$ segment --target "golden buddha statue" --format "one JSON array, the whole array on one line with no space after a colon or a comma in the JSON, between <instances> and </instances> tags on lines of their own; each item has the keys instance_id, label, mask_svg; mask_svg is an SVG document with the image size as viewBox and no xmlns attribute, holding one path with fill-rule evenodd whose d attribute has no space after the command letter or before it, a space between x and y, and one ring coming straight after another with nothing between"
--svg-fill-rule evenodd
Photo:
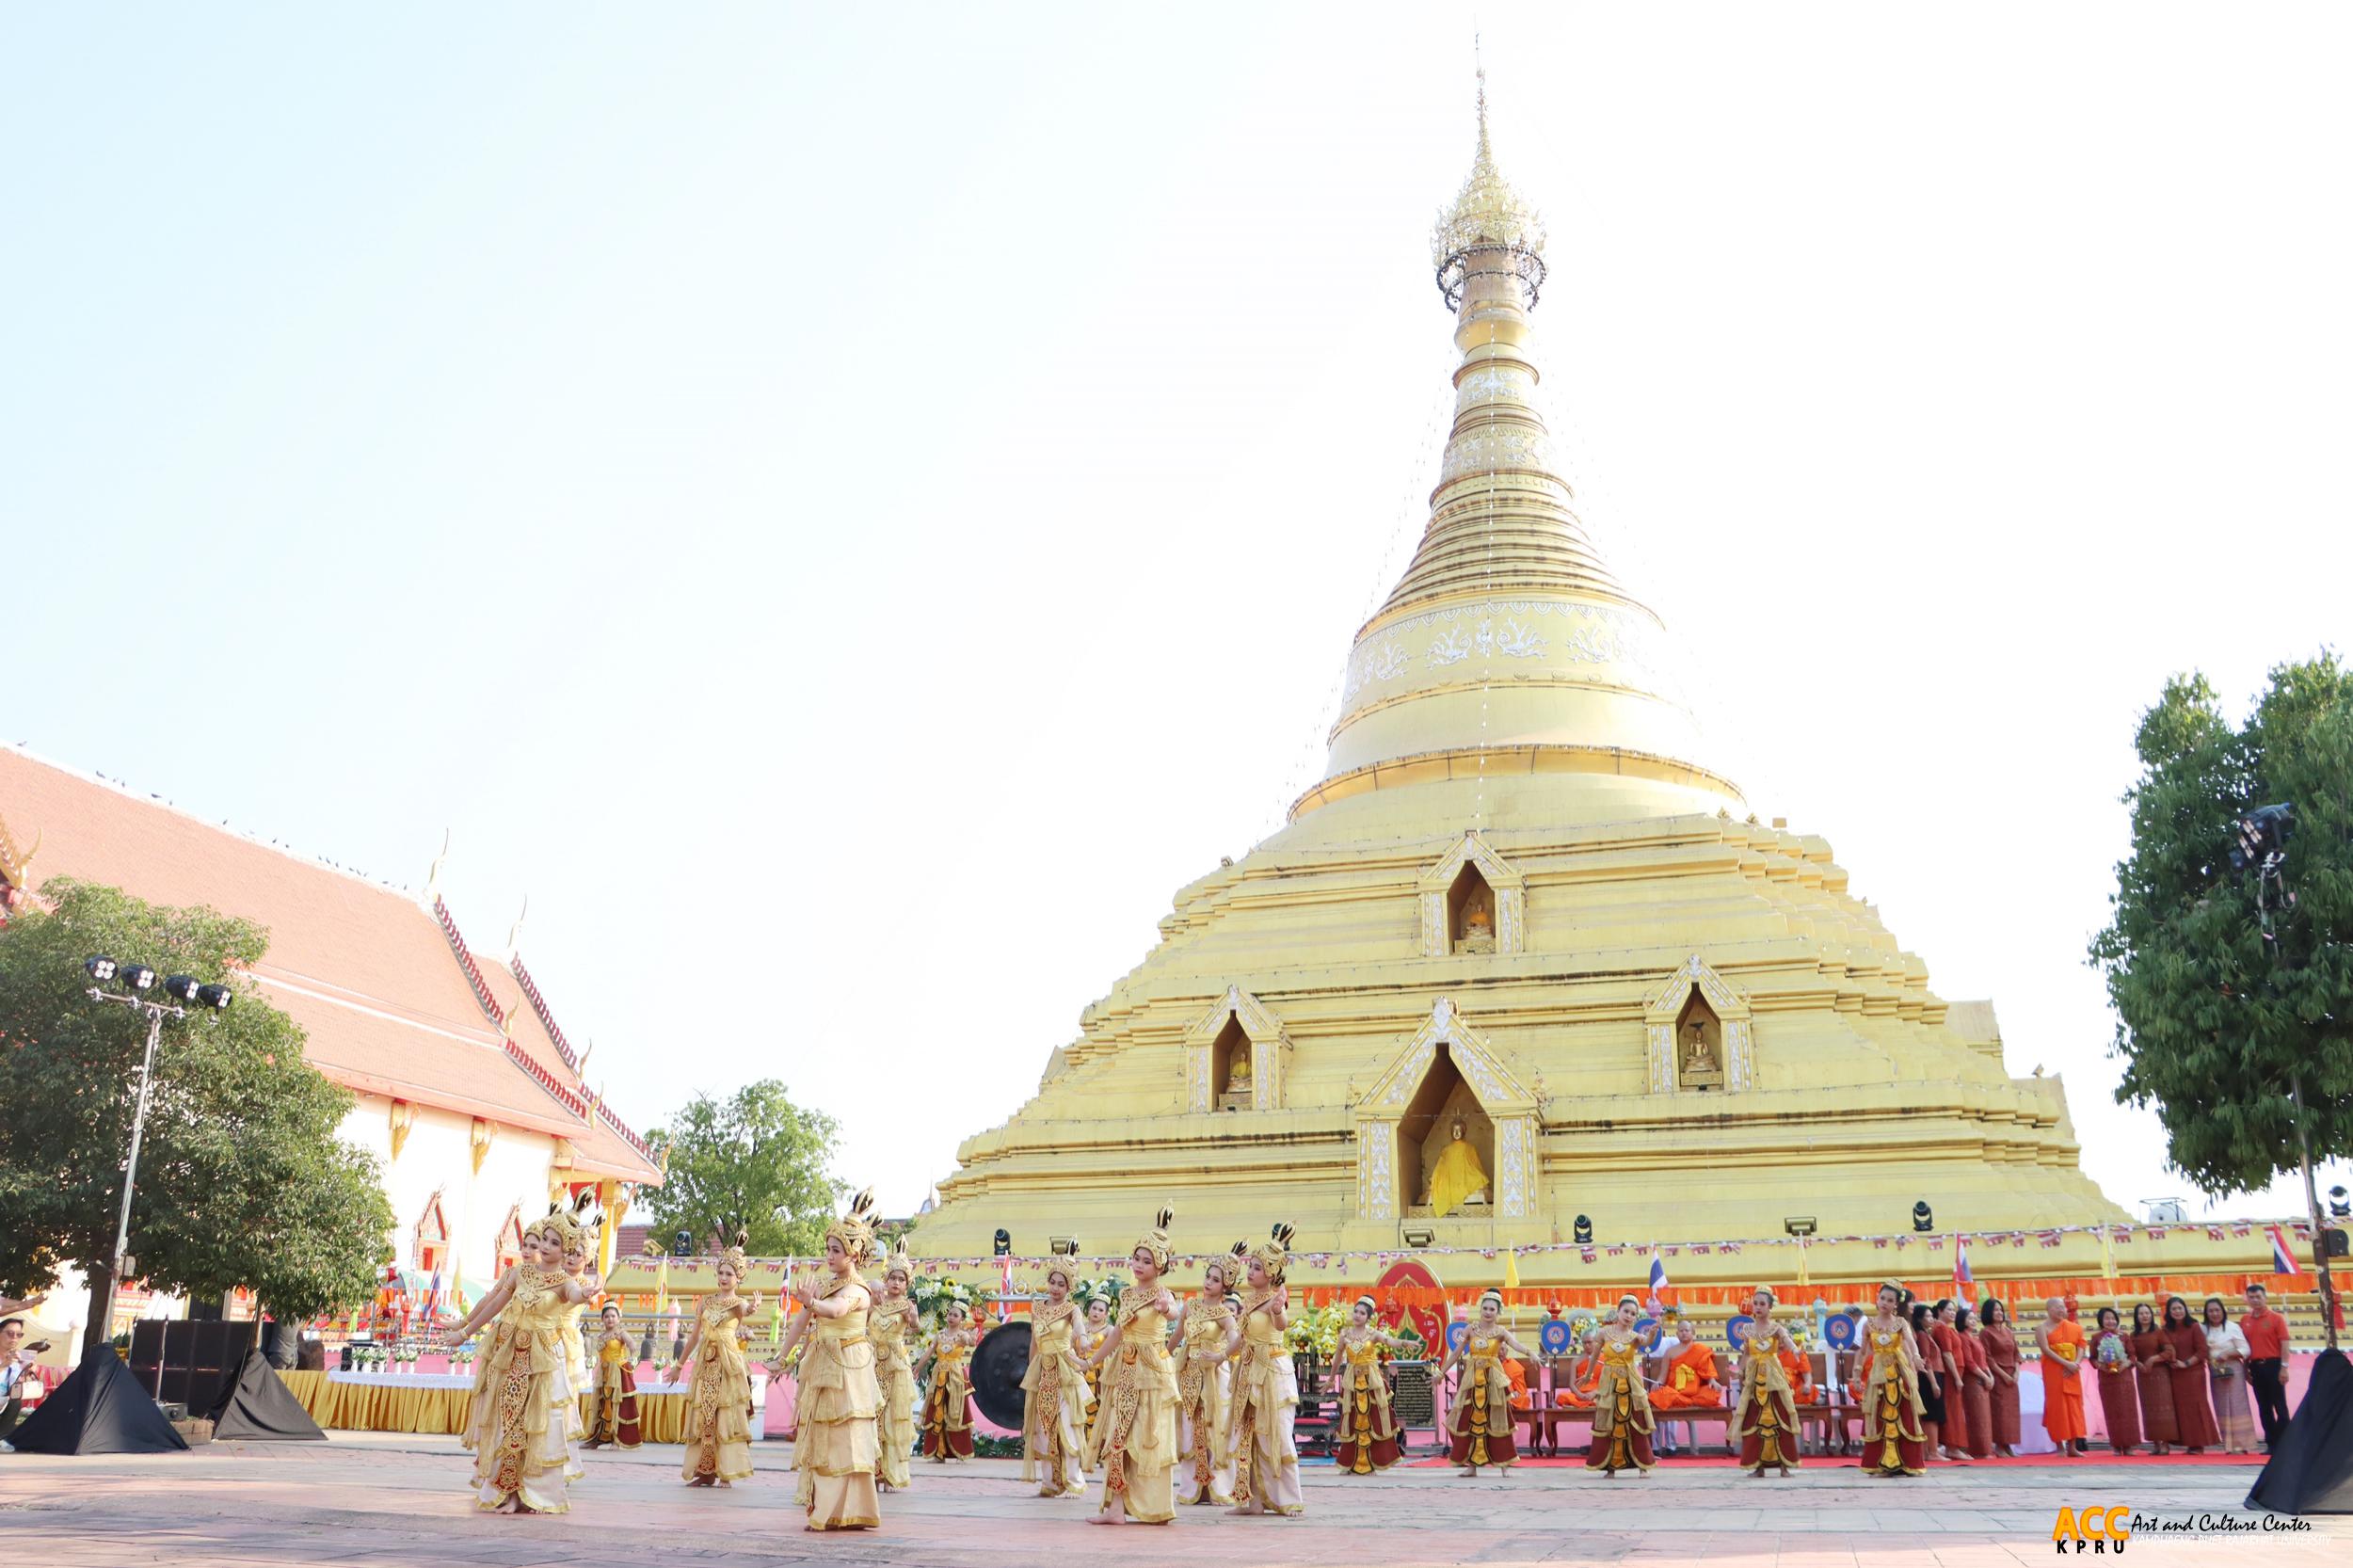
<instances>
[{"instance_id":1,"label":"golden buddha statue","mask_svg":"<svg viewBox=\"0 0 2353 1568\"><path fill-rule=\"evenodd\" d=\"M1461 929L1456 937L1453 951L1463 953L1494 953L1497 950L1492 895L1482 884L1473 888L1465 900L1461 916Z\"/></svg>"},{"instance_id":2,"label":"golden buddha statue","mask_svg":"<svg viewBox=\"0 0 2353 1568\"><path fill-rule=\"evenodd\" d=\"M1490 1181L1477 1152L1466 1138L1464 1121L1456 1116L1450 1127L1451 1141L1440 1155L1433 1170L1425 1200L1435 1214L1443 1218L1473 1200L1484 1201Z\"/></svg>"},{"instance_id":3,"label":"golden buddha statue","mask_svg":"<svg viewBox=\"0 0 2353 1568\"><path fill-rule=\"evenodd\" d=\"M1685 1023L1680 1053L1679 1076L1685 1086L1703 1087L1721 1086L1724 1080L1721 1064L1712 1037L1712 1028L1706 1020L1694 1016Z\"/></svg>"}]
</instances>

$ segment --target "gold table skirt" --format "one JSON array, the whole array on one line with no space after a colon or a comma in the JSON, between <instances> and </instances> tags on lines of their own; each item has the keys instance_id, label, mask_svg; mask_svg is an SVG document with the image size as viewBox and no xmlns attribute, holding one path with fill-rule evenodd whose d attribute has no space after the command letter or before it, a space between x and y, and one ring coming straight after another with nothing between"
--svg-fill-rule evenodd
<instances>
[{"instance_id":1,"label":"gold table skirt","mask_svg":"<svg viewBox=\"0 0 2353 1568\"><path fill-rule=\"evenodd\" d=\"M472 1390L463 1388L406 1388L332 1382L325 1371L279 1371L279 1375L321 1428L445 1435L463 1434L470 1422ZM689 1394L639 1394L638 1400L643 1442L682 1443ZM584 1426L593 1413L587 1397L581 1400Z\"/></svg>"}]
</instances>

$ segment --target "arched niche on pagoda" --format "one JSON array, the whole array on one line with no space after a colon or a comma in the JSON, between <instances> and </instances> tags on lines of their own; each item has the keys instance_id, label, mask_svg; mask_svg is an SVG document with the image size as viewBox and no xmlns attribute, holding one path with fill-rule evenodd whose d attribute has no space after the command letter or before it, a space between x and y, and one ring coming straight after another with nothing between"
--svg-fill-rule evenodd
<instances>
[{"instance_id":1,"label":"arched niche on pagoda","mask_svg":"<svg viewBox=\"0 0 2353 1568\"><path fill-rule=\"evenodd\" d=\"M451 1260L450 1234L442 1201L444 1189L437 1187L427 1199L412 1229L412 1256L417 1269L429 1272L448 1267Z\"/></svg>"},{"instance_id":2,"label":"arched niche on pagoda","mask_svg":"<svg viewBox=\"0 0 2353 1568\"><path fill-rule=\"evenodd\" d=\"M1646 1089L1653 1094L1738 1092L1755 1087L1756 1080L1754 1028L1748 998L1721 976L1694 952L1645 999Z\"/></svg>"},{"instance_id":3,"label":"arched niche on pagoda","mask_svg":"<svg viewBox=\"0 0 2353 1568\"><path fill-rule=\"evenodd\" d=\"M1490 848L1473 830L1420 876L1418 883L1420 952L1427 958L1463 952L1517 953L1526 950L1526 886L1524 876Z\"/></svg>"},{"instance_id":4,"label":"arched niche on pagoda","mask_svg":"<svg viewBox=\"0 0 2353 1568\"><path fill-rule=\"evenodd\" d=\"M1489 1176L1492 1213L1505 1220L1525 1220L1539 1211L1539 1102L1503 1062L1488 1039L1458 1013L1449 999L1440 997L1411 1040L1398 1052L1353 1110L1357 1175L1357 1219L1385 1223L1401 1218L1421 1196L1430 1154L1449 1138L1448 1122L1459 1114Z\"/></svg>"},{"instance_id":5,"label":"arched niche on pagoda","mask_svg":"<svg viewBox=\"0 0 2353 1568\"><path fill-rule=\"evenodd\" d=\"M1203 1113L1220 1110L1272 1110L1280 1108L1291 1044L1282 1025L1255 996L1238 984L1229 984L1227 992L1187 1031L1183 1046L1186 1108Z\"/></svg>"}]
</instances>

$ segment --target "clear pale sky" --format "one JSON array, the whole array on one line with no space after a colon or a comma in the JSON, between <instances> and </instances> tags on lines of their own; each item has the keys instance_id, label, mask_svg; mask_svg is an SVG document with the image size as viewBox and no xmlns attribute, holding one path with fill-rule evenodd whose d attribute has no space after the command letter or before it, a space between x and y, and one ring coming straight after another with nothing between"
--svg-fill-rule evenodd
<instances>
[{"instance_id":1,"label":"clear pale sky","mask_svg":"<svg viewBox=\"0 0 2353 1568\"><path fill-rule=\"evenodd\" d=\"M524 952L618 1108L646 1126L695 1093L773 1074L842 1122L841 1175L905 1211L952 1165L956 1141L1012 1112L1089 1002L1144 956L1176 888L1267 834L1319 770L1352 633L1408 557L1435 473L1452 352L1425 239L1472 154L1471 9L1235 7L43 7L0 8L0 564L8 616L0 738L416 888L448 827L446 894L475 944L495 950L527 892ZM1526 7L1480 5L1499 159L1552 226L1537 351L1571 480L1604 551L1684 640L1720 761L1764 814L1821 834L1947 999L1994 998L2014 1072L2063 1071L2089 1169L2120 1202L2187 1192L2152 1115L2113 1105L2112 1021L2086 953L2122 854L2134 721L2171 672L2198 667L2242 705L2272 664L2344 641L2353 312L2345 7ZM2287 1187L2218 1210L2281 1212Z\"/></svg>"}]
</instances>

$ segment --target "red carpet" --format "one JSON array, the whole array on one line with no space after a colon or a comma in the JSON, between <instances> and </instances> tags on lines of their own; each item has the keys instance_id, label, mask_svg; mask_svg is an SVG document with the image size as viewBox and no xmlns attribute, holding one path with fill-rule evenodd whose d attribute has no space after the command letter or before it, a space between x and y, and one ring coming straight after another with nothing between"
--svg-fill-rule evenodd
<instances>
[{"instance_id":1,"label":"red carpet","mask_svg":"<svg viewBox=\"0 0 2353 1568\"><path fill-rule=\"evenodd\" d=\"M2020 1467L2055 1468L2098 1462L2154 1466L2228 1465L2258 1468L2265 1463L2262 1455L2225 1455L2216 1452L2195 1455L2175 1452L2161 1456L2142 1452L2123 1457L2098 1448L2081 1459L2065 1459L2055 1453L1974 1460L1964 1466L1932 1460L1928 1467L1932 1471L1951 1469L1993 1470ZM1729 1455L1697 1456L1667 1455L1658 1460L1660 1469L1702 1468L1737 1469ZM1513 1467L1538 1469L1584 1467L1582 1452L1573 1457L1545 1458L1522 1457ZM1807 1455L1799 1469L1855 1467L1855 1456ZM1452 1461L1440 1455L1405 1461L1405 1468L1454 1467Z\"/></svg>"}]
</instances>

